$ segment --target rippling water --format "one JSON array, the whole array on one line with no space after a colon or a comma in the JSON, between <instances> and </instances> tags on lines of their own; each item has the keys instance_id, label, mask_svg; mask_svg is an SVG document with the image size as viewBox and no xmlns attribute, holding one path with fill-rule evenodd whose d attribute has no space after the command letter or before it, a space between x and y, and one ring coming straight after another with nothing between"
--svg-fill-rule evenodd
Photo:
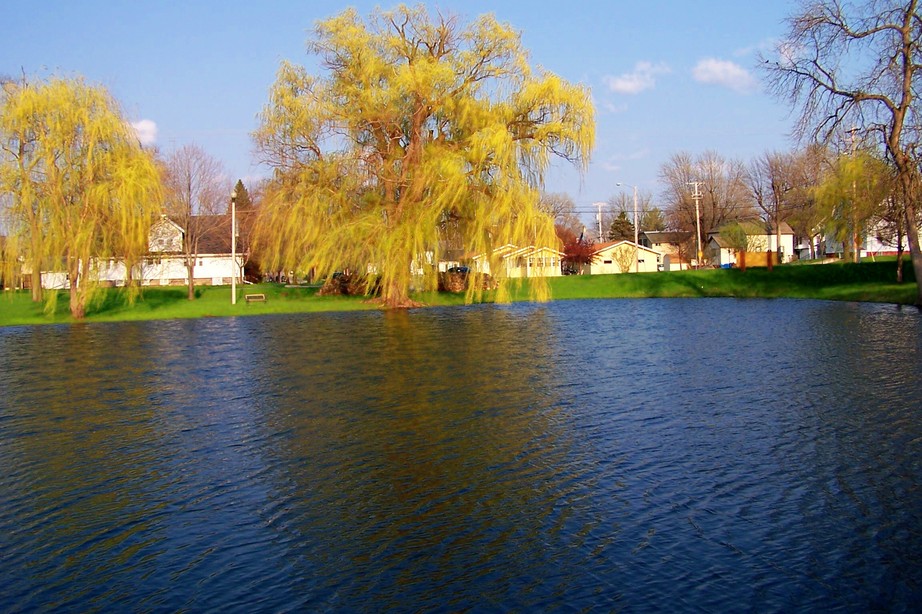
<instances>
[{"instance_id":1,"label":"rippling water","mask_svg":"<svg viewBox=\"0 0 922 614\"><path fill-rule=\"evenodd\" d=\"M799 301L716 300L587 301L501 307L0 329L0 611L495 611L665 611L916 610L922 602L922 396L922 317L917 310L889 306Z\"/></svg>"}]
</instances>

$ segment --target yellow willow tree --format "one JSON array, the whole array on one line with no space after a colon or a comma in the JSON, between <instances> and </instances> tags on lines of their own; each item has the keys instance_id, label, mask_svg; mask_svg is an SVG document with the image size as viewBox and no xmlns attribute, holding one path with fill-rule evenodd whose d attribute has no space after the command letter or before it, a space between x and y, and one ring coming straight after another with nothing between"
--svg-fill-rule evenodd
<instances>
[{"instance_id":1,"label":"yellow willow tree","mask_svg":"<svg viewBox=\"0 0 922 614\"><path fill-rule=\"evenodd\" d=\"M35 152L35 132L32 122L22 120L31 113L35 102L25 82L4 81L2 85L0 105L0 190L3 197L2 210L6 237L3 276L9 280L18 278L20 272L17 267L20 257L31 263L37 262L39 266L32 266L30 281L33 301L40 302L42 298L41 276L43 245L45 218L42 204L39 200L35 183L38 178L36 167L39 161Z\"/></svg>"},{"instance_id":2,"label":"yellow willow tree","mask_svg":"<svg viewBox=\"0 0 922 614\"><path fill-rule=\"evenodd\" d=\"M820 183L814 190L814 197L821 214L827 221L827 227L837 241L843 244L844 252L852 262L858 262L862 243L867 232L869 222L880 214L885 207L892 188L890 174L884 161L863 151L850 155L840 155L832 164Z\"/></svg>"},{"instance_id":3,"label":"yellow willow tree","mask_svg":"<svg viewBox=\"0 0 922 614\"><path fill-rule=\"evenodd\" d=\"M424 8L400 7L391 12L376 11L366 23L351 9L318 25L309 49L319 57L326 74L322 79L308 75L304 68L286 62L281 66L255 136L259 152L275 171L261 209L254 247L267 269L312 270L322 277L346 268L364 276L388 307L409 306L410 288L435 289L438 263L449 238L470 257L479 256L500 283L500 301L505 295L497 248L509 245L557 247L552 218L538 205L543 176L555 155L585 168L594 138L594 114L588 90L547 72L531 70L518 33L487 15L465 26L452 17L431 17ZM486 266L472 267L467 299L479 298ZM538 280L532 285L537 299L547 298L547 285Z\"/></svg>"},{"instance_id":4,"label":"yellow willow tree","mask_svg":"<svg viewBox=\"0 0 922 614\"><path fill-rule=\"evenodd\" d=\"M123 119L116 103L103 88L89 85L78 79L52 79L44 83L22 83L6 90L0 120L4 148L0 168L1 189L9 196L8 217L13 245L29 246L23 251L35 281L43 268L66 272L69 278L71 315L82 319L93 298L101 272L121 262L126 279L147 249L150 222L161 209L160 175L151 155L142 149L130 125ZM58 293L46 294L46 309L53 310ZM131 298L137 289L128 283Z\"/></svg>"}]
</instances>

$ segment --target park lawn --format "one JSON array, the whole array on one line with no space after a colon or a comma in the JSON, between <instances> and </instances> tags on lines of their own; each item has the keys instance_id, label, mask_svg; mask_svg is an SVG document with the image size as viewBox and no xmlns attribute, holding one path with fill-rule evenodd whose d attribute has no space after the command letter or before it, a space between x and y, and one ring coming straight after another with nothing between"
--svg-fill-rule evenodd
<instances>
[{"instance_id":1,"label":"park lawn","mask_svg":"<svg viewBox=\"0 0 922 614\"><path fill-rule=\"evenodd\" d=\"M129 304L125 292L118 289L101 289L102 302L91 308L84 321L98 322L201 318L302 312L367 310L377 308L362 297L328 297L316 296L317 288L309 287L287 288L278 284L257 284L238 288L237 305L231 305L231 291L229 286L202 286L195 288L196 300L187 300L187 288L183 286L169 287L145 287L133 304ZM29 292L8 292L0 297L0 326L24 324L65 323L75 322L69 313L67 292L60 292L57 307L52 315L43 314L43 306L31 302ZM266 301L246 303L245 294L266 294Z\"/></svg>"},{"instance_id":2,"label":"park lawn","mask_svg":"<svg viewBox=\"0 0 922 614\"><path fill-rule=\"evenodd\" d=\"M895 283L895 262L891 260L856 264L840 263L811 266L779 266L770 271L765 268L749 268L744 272L737 269L705 269L654 274L650 273L590 276L571 276L550 280L554 299L681 297L797 298L912 304L916 298L916 287L910 266L904 266L905 284Z\"/></svg>"},{"instance_id":3,"label":"park lawn","mask_svg":"<svg viewBox=\"0 0 922 614\"><path fill-rule=\"evenodd\" d=\"M916 298L916 289L911 266L904 266L905 284L895 284L895 261L886 261L851 264L838 263L812 266L778 266L772 271L762 268L751 268L746 271L715 269L692 271L586 276L568 276L548 279L553 300L668 297L673 298L711 297L764 298L794 298L913 304ZM226 286L201 286L196 289L196 300L188 302L186 287L145 287L134 304L128 304L125 293L117 289L101 290L101 302L89 310L85 322L101 322L367 310L380 309L378 304L363 297L317 296L317 287L286 287L275 283L239 286L237 305L230 304L230 288ZM61 292L54 314L44 315L42 305L32 304L29 292L17 291L0 294L0 326L65 323L75 322L69 315L67 293ZM414 299L428 306L460 306L464 304L464 294L428 292L415 295ZM510 295L512 301L529 301L528 280L512 284ZM244 295L266 294L266 302L246 303ZM486 292L483 302L492 302L495 295Z\"/></svg>"}]
</instances>

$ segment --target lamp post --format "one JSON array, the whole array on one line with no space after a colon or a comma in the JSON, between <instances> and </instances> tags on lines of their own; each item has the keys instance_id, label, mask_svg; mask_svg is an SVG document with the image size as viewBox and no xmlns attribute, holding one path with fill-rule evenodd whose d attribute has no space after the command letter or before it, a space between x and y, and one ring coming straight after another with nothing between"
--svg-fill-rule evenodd
<instances>
[{"instance_id":1,"label":"lamp post","mask_svg":"<svg viewBox=\"0 0 922 614\"><path fill-rule=\"evenodd\" d=\"M635 272L639 273L639 248L638 244L639 238L638 213L637 185L633 185L633 205L634 227L634 242ZM624 184L618 182L616 185L621 186Z\"/></svg>"},{"instance_id":2,"label":"lamp post","mask_svg":"<svg viewBox=\"0 0 922 614\"><path fill-rule=\"evenodd\" d=\"M235 189L231 193L231 215L232 219L231 240L232 263L231 270L232 273L231 278L231 304L236 305L236 274L237 276L236 265L236 202L237 194Z\"/></svg>"}]
</instances>

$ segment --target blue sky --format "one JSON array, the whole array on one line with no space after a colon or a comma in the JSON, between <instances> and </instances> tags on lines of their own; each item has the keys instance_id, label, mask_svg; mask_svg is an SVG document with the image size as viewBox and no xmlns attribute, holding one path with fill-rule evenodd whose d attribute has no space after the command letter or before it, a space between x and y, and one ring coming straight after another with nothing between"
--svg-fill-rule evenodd
<instances>
[{"instance_id":1,"label":"blue sky","mask_svg":"<svg viewBox=\"0 0 922 614\"><path fill-rule=\"evenodd\" d=\"M709 149L747 162L766 151L792 148L790 107L766 94L754 68L757 50L768 48L784 31L783 18L796 7L790 0L755 2L705 0L695 1L485 2L480 0L447 0L426 5L470 20L489 11L521 32L533 63L591 88L596 107L596 145L588 172L583 176L561 162L549 173L546 190L570 194L587 217L593 202L603 201L625 189L616 184L636 185L660 203L659 169L676 151L699 153ZM3 9L4 33L0 40L0 74L35 77L83 75L88 81L106 86L120 102L128 119L148 128L146 133L163 152L194 142L223 162L230 176L249 181L269 173L255 161L250 137L280 62L287 59L314 69L316 63L304 48L315 22L353 6L366 16L378 5L388 8L397 5L378 2L282 1L249 2L223 1L8 1Z\"/></svg>"}]
</instances>

